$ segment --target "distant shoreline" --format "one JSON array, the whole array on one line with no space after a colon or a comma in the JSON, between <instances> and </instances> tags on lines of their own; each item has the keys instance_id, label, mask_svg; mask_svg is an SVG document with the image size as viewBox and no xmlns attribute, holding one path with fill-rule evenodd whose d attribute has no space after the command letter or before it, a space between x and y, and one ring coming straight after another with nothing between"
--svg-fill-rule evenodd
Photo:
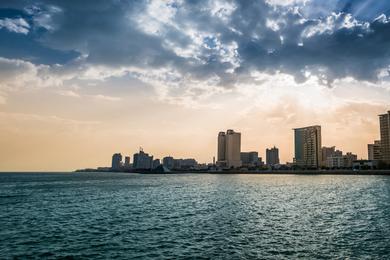
<instances>
[{"instance_id":1,"label":"distant shoreline","mask_svg":"<svg viewBox=\"0 0 390 260\"><path fill-rule=\"evenodd\" d=\"M88 170L88 171L80 170L74 172L86 172L84 173L90 172L113 173L113 174L117 173L140 174L160 174L164 175L175 174L239 174L262 175L266 174L271 175L280 175L284 174L293 175L390 175L390 170L292 170L262 171L241 171L237 170L225 171L173 171L164 173L145 170L141 170L132 172L124 172Z\"/></svg>"},{"instance_id":2,"label":"distant shoreline","mask_svg":"<svg viewBox=\"0 0 390 260\"><path fill-rule=\"evenodd\" d=\"M115 174L119 173L128 174L142 174L146 175L150 174L157 175L186 174L206 174L229 175L235 175L239 174L244 175L390 175L390 170L325 170L310 170L270 171L173 171L164 173L160 173L151 171L137 172L126 172L104 171L90 170L86 171L82 170L76 171L0 171L0 174L61 174L88 173L104 173Z\"/></svg>"},{"instance_id":3,"label":"distant shoreline","mask_svg":"<svg viewBox=\"0 0 390 260\"><path fill-rule=\"evenodd\" d=\"M390 170L373 170L355 171L351 170L335 171L318 171L302 170L300 171L275 171L253 172L241 172L237 171L231 172L218 172L216 173L218 174L257 174L261 175L264 174L268 174L279 175L277 174L284 175L390 175ZM215 173L217 172L208 172L206 173Z\"/></svg>"}]
</instances>

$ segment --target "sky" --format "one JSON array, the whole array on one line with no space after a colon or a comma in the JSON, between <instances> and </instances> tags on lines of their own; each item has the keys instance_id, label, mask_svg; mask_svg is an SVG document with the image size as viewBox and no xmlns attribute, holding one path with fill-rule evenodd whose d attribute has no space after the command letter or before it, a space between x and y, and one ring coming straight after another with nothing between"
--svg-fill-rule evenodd
<instances>
[{"instance_id":1,"label":"sky","mask_svg":"<svg viewBox=\"0 0 390 260\"><path fill-rule=\"evenodd\" d=\"M0 171L66 171L81 168L110 165L112 154L116 152L131 156L141 147L157 159L169 155L179 158L194 158L201 162L211 162L216 153L218 132L230 129L241 132L242 151L256 151L265 159L265 149L275 145L280 149L281 162L291 162L293 157L293 128L319 124L322 128L322 142L324 146L335 146L342 151L356 153L359 158L367 158L367 144L379 138L379 124L378 115L390 109L390 2L386 0L276 0L208 1L180 0L150 1L96 0L91 1L61 0L11 0L0 2Z\"/></svg>"}]
</instances>

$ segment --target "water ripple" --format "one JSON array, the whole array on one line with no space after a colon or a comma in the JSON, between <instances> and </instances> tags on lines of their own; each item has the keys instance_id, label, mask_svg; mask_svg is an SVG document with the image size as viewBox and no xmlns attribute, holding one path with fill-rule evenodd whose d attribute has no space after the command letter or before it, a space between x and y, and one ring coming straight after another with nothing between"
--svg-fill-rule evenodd
<instances>
[{"instance_id":1,"label":"water ripple","mask_svg":"<svg viewBox=\"0 0 390 260\"><path fill-rule=\"evenodd\" d=\"M390 178L386 176L244 175L146 175L89 173L91 174L0 174L0 258L37 258L60 259L89 258L97 259L118 258L165 259L194 257L201 259L217 258L222 259L285 259L308 258L325 259L344 258L359 259L363 258L386 259L390 258Z\"/></svg>"}]
</instances>

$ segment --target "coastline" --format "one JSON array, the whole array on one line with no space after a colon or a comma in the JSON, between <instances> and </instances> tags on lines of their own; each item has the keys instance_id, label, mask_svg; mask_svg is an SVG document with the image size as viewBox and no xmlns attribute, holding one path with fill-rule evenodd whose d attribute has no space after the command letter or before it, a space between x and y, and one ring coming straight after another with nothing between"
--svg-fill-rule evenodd
<instances>
[{"instance_id":1,"label":"coastline","mask_svg":"<svg viewBox=\"0 0 390 260\"><path fill-rule=\"evenodd\" d=\"M122 171L100 171L93 169L87 170L65 171L4 171L0 172L0 174L52 174L54 175L82 173L100 173L115 174L119 173L128 174L141 174L166 175L179 174L183 175L188 174L207 174L230 175L238 174L243 175L390 175L390 170L299 170L261 171L241 171L237 170L227 171L173 171L161 173L162 172L148 171L141 171L143 170L133 172L129 171L126 172Z\"/></svg>"},{"instance_id":2,"label":"coastline","mask_svg":"<svg viewBox=\"0 0 390 260\"><path fill-rule=\"evenodd\" d=\"M110 173L114 174L117 173L140 174L157 174L165 175L176 174L221 174L223 175L236 174L265 175L390 175L390 170L297 170L263 171L241 171L237 170L227 171L182 171L158 172L147 170L143 171L141 170L133 172L126 172L104 171L86 171L80 170L82 171L75 171L76 174L81 172L86 173L90 172L99 173L97 172L106 173Z\"/></svg>"}]
</instances>

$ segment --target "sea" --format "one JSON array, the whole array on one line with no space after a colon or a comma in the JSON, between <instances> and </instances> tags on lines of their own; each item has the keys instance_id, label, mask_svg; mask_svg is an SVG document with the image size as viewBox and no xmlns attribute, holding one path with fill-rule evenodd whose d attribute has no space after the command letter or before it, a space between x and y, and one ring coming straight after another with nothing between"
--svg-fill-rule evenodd
<instances>
[{"instance_id":1,"label":"sea","mask_svg":"<svg viewBox=\"0 0 390 260\"><path fill-rule=\"evenodd\" d=\"M332 175L211 174L166 174L162 175L121 173L0 173L0 259L302 259L390 259L390 176Z\"/></svg>"}]
</instances>

